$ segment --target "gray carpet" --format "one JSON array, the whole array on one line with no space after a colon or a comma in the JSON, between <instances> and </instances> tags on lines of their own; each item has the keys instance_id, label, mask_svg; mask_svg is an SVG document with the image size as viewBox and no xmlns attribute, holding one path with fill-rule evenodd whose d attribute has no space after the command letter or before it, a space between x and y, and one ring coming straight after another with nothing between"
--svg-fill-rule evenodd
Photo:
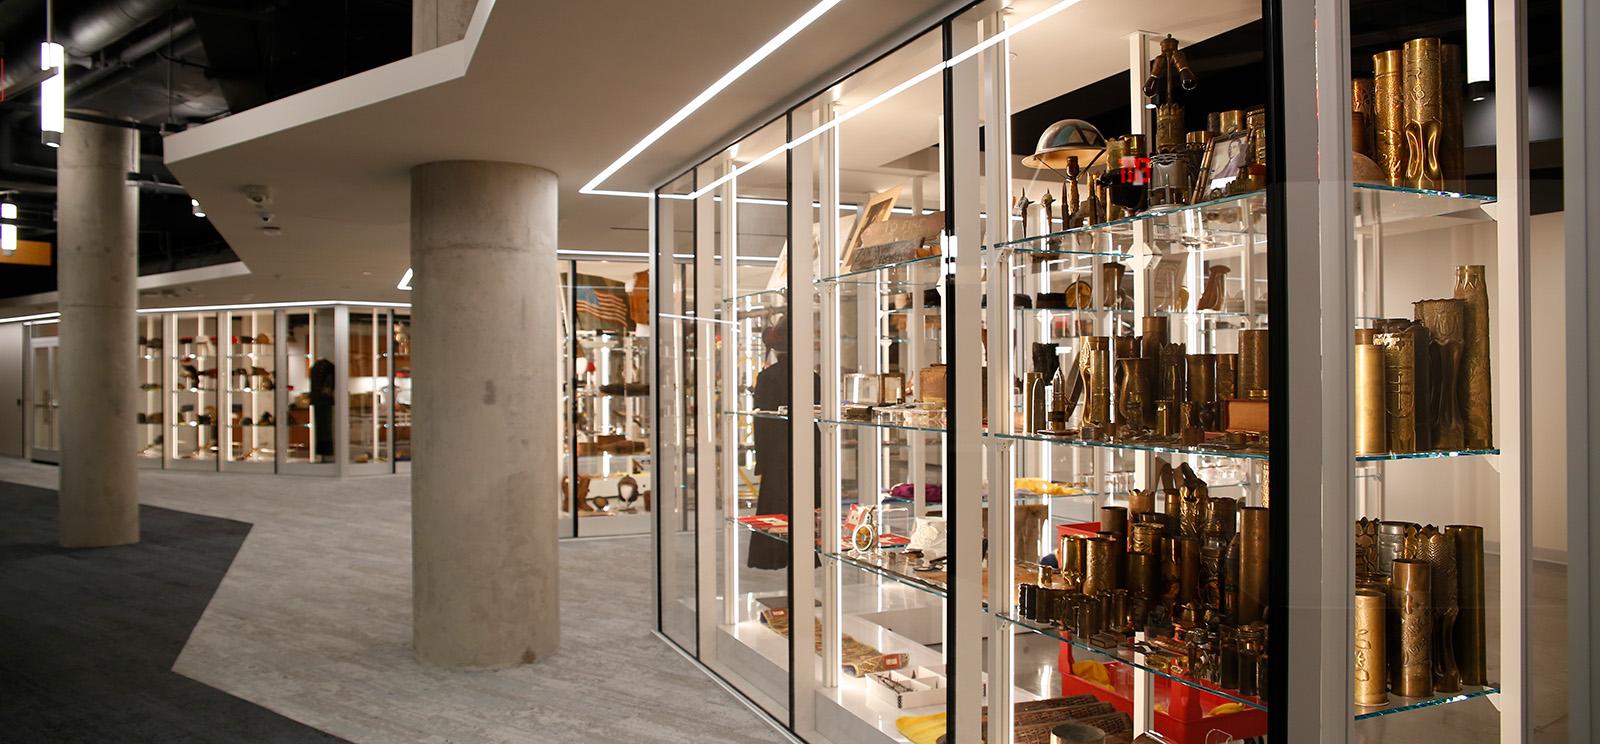
<instances>
[{"instance_id":1,"label":"gray carpet","mask_svg":"<svg viewBox=\"0 0 1600 744\"><path fill-rule=\"evenodd\" d=\"M341 741L265 709L171 671L172 667L251 528L247 523L147 506L140 508L144 541L135 545L92 550L69 550L57 546L56 492L0 481L0 738L8 742L143 741L177 742L258 741L285 742Z\"/></svg>"}]
</instances>

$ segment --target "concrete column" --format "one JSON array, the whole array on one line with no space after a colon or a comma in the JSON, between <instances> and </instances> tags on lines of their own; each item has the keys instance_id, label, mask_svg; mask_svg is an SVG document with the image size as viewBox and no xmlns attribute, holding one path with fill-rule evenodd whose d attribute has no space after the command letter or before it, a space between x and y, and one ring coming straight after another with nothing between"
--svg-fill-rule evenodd
<instances>
[{"instance_id":1,"label":"concrete column","mask_svg":"<svg viewBox=\"0 0 1600 744\"><path fill-rule=\"evenodd\" d=\"M559 442L549 421L556 411L558 362L557 177L551 172L530 166L489 162L442 162L417 166L411 173L411 257L414 270L412 349L414 446L412 470L415 653L420 662L453 668L488 669L533 662L555 653L559 643L557 517L560 486Z\"/></svg>"},{"instance_id":2,"label":"concrete column","mask_svg":"<svg viewBox=\"0 0 1600 744\"><path fill-rule=\"evenodd\" d=\"M413 43L413 54L417 54L463 39L477 5L477 0L413 0L413 21L412 25Z\"/></svg>"},{"instance_id":3,"label":"concrete column","mask_svg":"<svg viewBox=\"0 0 1600 744\"><path fill-rule=\"evenodd\" d=\"M60 337L61 447L59 507L61 544L66 547L98 547L138 542L137 455L138 446L136 424L138 383L136 372L137 189L125 184L137 153L137 133L130 129L67 119L58 155L58 280L61 317Z\"/></svg>"}]
</instances>

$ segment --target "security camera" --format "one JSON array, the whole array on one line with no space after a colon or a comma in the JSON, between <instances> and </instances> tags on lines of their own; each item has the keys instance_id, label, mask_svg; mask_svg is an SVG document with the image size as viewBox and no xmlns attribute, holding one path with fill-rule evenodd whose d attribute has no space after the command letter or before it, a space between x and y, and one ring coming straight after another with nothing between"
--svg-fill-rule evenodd
<instances>
[{"instance_id":1,"label":"security camera","mask_svg":"<svg viewBox=\"0 0 1600 744\"><path fill-rule=\"evenodd\" d=\"M264 225L269 225L275 223L275 215L270 212L261 212L257 214L257 216L259 222Z\"/></svg>"},{"instance_id":2,"label":"security camera","mask_svg":"<svg viewBox=\"0 0 1600 744\"><path fill-rule=\"evenodd\" d=\"M272 196L269 188L265 186L252 185L242 187L242 191L249 202L252 206L258 209L272 204Z\"/></svg>"}]
</instances>

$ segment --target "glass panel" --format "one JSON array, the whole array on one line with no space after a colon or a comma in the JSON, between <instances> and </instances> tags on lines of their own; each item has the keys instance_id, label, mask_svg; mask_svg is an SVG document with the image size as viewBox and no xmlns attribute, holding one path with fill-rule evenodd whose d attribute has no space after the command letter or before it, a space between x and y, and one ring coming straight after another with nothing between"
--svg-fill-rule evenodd
<instances>
[{"instance_id":1,"label":"glass panel","mask_svg":"<svg viewBox=\"0 0 1600 744\"><path fill-rule=\"evenodd\" d=\"M786 263L779 263L787 248L786 160L779 156L754 165L751 159L782 146L787 129L781 119L762 128L703 166L702 171L722 175L749 164L749 168L701 198L712 201L712 224L696 224L699 231L712 230L717 258L710 266L701 261L699 271L714 271L715 302L708 302L701 313L715 314L713 323L701 322L698 331L715 333L713 368L715 398L700 403L710 406L717 450L716 490L720 512L717 546L718 644L705 661L776 717L787 717L789 691L788 594L790 547L786 540L741 527L740 519L787 520L793 508L789 424L784 420L723 415L730 410L786 412L791 404L786 311Z\"/></svg>"},{"instance_id":2,"label":"glass panel","mask_svg":"<svg viewBox=\"0 0 1600 744\"><path fill-rule=\"evenodd\" d=\"M573 261L576 279L570 304L575 320L573 374L576 465L582 499L577 505L578 535L637 533L647 531L651 486L648 418L649 386L646 364L649 329L642 294L636 303L634 290L648 291L644 264L615 261Z\"/></svg>"},{"instance_id":3,"label":"glass panel","mask_svg":"<svg viewBox=\"0 0 1600 744\"><path fill-rule=\"evenodd\" d=\"M684 648L699 654L696 545L698 500L693 481L694 411L694 325L689 319L694 311L692 256L695 224L693 202L667 196L685 196L694 190L694 175L689 172L659 192L662 197L656 201L657 241L651 279L656 285L658 307L653 330L656 366L656 396L654 402L659 429L655 434L656 499L660 579L659 592L661 632Z\"/></svg>"},{"instance_id":4,"label":"glass panel","mask_svg":"<svg viewBox=\"0 0 1600 744\"><path fill-rule=\"evenodd\" d=\"M165 398L164 385L164 366L166 359L164 343L165 315L143 314L137 317L138 338L135 352L139 388L138 401L139 457L160 463L163 455Z\"/></svg>"},{"instance_id":5,"label":"glass panel","mask_svg":"<svg viewBox=\"0 0 1600 744\"><path fill-rule=\"evenodd\" d=\"M351 307L348 314L348 372L349 458L351 463L390 463L392 449L390 426L392 405L389 318L386 310Z\"/></svg>"},{"instance_id":6,"label":"glass panel","mask_svg":"<svg viewBox=\"0 0 1600 744\"><path fill-rule=\"evenodd\" d=\"M218 454L218 413L223 401L222 387L219 383L219 363L227 345L219 345L216 314L207 313L177 313L174 318L176 334L172 368L172 419L168 430L173 461L214 461Z\"/></svg>"},{"instance_id":7,"label":"glass panel","mask_svg":"<svg viewBox=\"0 0 1600 744\"><path fill-rule=\"evenodd\" d=\"M1005 369L1011 393L1005 401L988 401L989 500L1008 502L1015 584L990 597L991 630L1010 644L1011 741L1033 741L1062 699L1084 694L1106 716L1095 722L1115 734L1126 732L1136 687L1148 685L1154 701L1153 731L1176 741L1265 737L1269 696L1256 677L1266 640L1268 402L1266 341L1268 285L1263 106L1268 93L1260 3L1210 2L1130 7L1101 0L1075 3L1018 3L1002 23L1019 31L1007 41L1010 152L988 155L988 174L1006 162L1009 181L987 184L982 196L989 219L1006 218L985 236L988 375ZM977 24L987 16L977 10L955 21ZM991 704L1001 692L990 679Z\"/></svg>"},{"instance_id":8,"label":"glass panel","mask_svg":"<svg viewBox=\"0 0 1600 744\"><path fill-rule=\"evenodd\" d=\"M1495 95L1519 95L1509 80L1496 91L1488 80L1468 82L1468 52L1489 59L1488 3L1484 3L1484 44L1470 49L1466 2L1398 14L1361 14L1350 23L1353 111L1338 112L1340 123L1348 121L1356 156L1351 193L1353 245L1343 247L1353 269L1351 404L1354 430L1353 497L1360 520L1353 526L1356 576L1349 607L1357 634L1351 651L1357 684L1350 705L1356 736L1367 741L1399 741L1441 730L1445 725L1483 739L1497 739L1502 717L1487 696L1499 685L1498 586L1499 555L1486 555L1484 545L1501 541L1499 517L1503 500L1521 498L1498 437L1515 437L1517 411L1494 410L1513 395L1498 395L1505 364L1514 362L1497 353L1519 334L1514 292L1503 291L1521 279L1534 297L1561 293L1561 276L1506 259L1496 231L1510 204L1497 204ZM1554 103L1560 81L1554 54L1532 94ZM1529 122L1549 118L1544 140L1560 138L1555 108L1532 114ZM1559 429L1558 419L1534 420L1535 429ZM1554 38L1557 22L1553 19L1539 38ZM1537 563L1527 577L1537 587Z\"/></svg>"},{"instance_id":9,"label":"glass panel","mask_svg":"<svg viewBox=\"0 0 1600 744\"><path fill-rule=\"evenodd\" d=\"M31 398L33 407L32 436L31 449L52 457L60 450L59 427L58 347L53 341L43 344L36 342L32 345Z\"/></svg>"},{"instance_id":10,"label":"glass panel","mask_svg":"<svg viewBox=\"0 0 1600 744\"><path fill-rule=\"evenodd\" d=\"M335 455L334 425L336 384L333 307L286 311L285 349L288 402L284 424L287 428L286 463L333 463Z\"/></svg>"},{"instance_id":11,"label":"glass panel","mask_svg":"<svg viewBox=\"0 0 1600 744\"><path fill-rule=\"evenodd\" d=\"M241 311L226 313L229 335L228 355L230 411L227 423L229 432L226 460L232 462L273 462L275 458L275 439L276 429L273 412L277 383L275 371L274 312L264 311Z\"/></svg>"},{"instance_id":12,"label":"glass panel","mask_svg":"<svg viewBox=\"0 0 1600 744\"><path fill-rule=\"evenodd\" d=\"M412 457L411 444L411 316L407 310L393 314L393 327L390 345L393 362L393 420L392 424L394 461L409 463Z\"/></svg>"},{"instance_id":13,"label":"glass panel","mask_svg":"<svg viewBox=\"0 0 1600 744\"><path fill-rule=\"evenodd\" d=\"M818 380L819 494L823 511L838 522L822 525L817 592L823 600L824 674L818 689L818 726L837 740L858 740L870 730L891 740L904 740L896 721L905 716L939 715L945 711L944 672L951 640L945 636L950 566L945 566L946 416L947 309L945 232L947 208L943 151L945 111L942 76L924 73L943 63L941 31L920 36L797 109L793 127L797 136L824 126L815 146L794 150L811 159L812 181L795 185L795 192L819 204L809 209L812 235L795 237L813 242L818 252L816 337ZM895 700L894 683L923 692ZM935 736L949 733L942 718L927 721Z\"/></svg>"}]
</instances>

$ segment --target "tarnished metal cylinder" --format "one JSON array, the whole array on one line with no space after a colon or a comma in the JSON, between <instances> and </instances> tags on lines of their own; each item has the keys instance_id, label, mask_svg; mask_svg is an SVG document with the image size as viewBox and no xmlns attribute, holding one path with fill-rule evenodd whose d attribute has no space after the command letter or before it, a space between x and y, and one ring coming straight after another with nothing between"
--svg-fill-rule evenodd
<instances>
[{"instance_id":1,"label":"tarnished metal cylinder","mask_svg":"<svg viewBox=\"0 0 1600 744\"><path fill-rule=\"evenodd\" d=\"M1268 331L1262 329L1242 330L1239 335L1239 385L1241 397L1258 400L1265 400L1269 398L1270 379L1269 375L1270 361L1268 350Z\"/></svg>"},{"instance_id":2,"label":"tarnished metal cylinder","mask_svg":"<svg viewBox=\"0 0 1600 744\"><path fill-rule=\"evenodd\" d=\"M1179 574L1178 579L1179 587L1178 600L1182 605L1199 602L1200 592L1201 541L1196 537L1181 537L1176 539Z\"/></svg>"},{"instance_id":3,"label":"tarnished metal cylinder","mask_svg":"<svg viewBox=\"0 0 1600 744\"><path fill-rule=\"evenodd\" d=\"M1440 61L1442 85L1441 110L1441 128L1439 142L1440 165L1445 189L1461 192L1464 188L1464 136L1463 101L1465 94L1465 71L1461 46L1453 44L1442 44Z\"/></svg>"},{"instance_id":4,"label":"tarnished metal cylinder","mask_svg":"<svg viewBox=\"0 0 1600 744\"><path fill-rule=\"evenodd\" d=\"M1387 704L1387 669L1385 659L1385 613L1386 599L1383 593L1372 589L1357 589L1354 600L1353 673L1355 690L1354 701L1357 706L1379 706Z\"/></svg>"},{"instance_id":5,"label":"tarnished metal cylinder","mask_svg":"<svg viewBox=\"0 0 1600 744\"><path fill-rule=\"evenodd\" d=\"M1357 455L1375 455L1387 452L1387 422L1385 416L1384 347L1360 343L1354 347L1355 413L1355 451Z\"/></svg>"},{"instance_id":6,"label":"tarnished metal cylinder","mask_svg":"<svg viewBox=\"0 0 1600 744\"><path fill-rule=\"evenodd\" d=\"M1375 161L1383 170L1390 186L1404 186L1405 164L1404 128L1405 122L1403 58L1401 50L1390 50L1373 55L1374 76L1373 85L1374 94L1373 105L1374 117Z\"/></svg>"},{"instance_id":7,"label":"tarnished metal cylinder","mask_svg":"<svg viewBox=\"0 0 1600 744\"><path fill-rule=\"evenodd\" d=\"M1470 525L1452 525L1445 528L1446 534L1454 540L1457 560L1457 580L1459 612L1454 635L1454 649L1461 682L1468 685L1487 685L1486 658L1486 629L1484 551L1484 532L1482 527Z\"/></svg>"},{"instance_id":8,"label":"tarnished metal cylinder","mask_svg":"<svg viewBox=\"0 0 1600 744\"><path fill-rule=\"evenodd\" d=\"M1129 503L1128 512L1136 519L1138 514L1152 513L1156 511L1155 491L1148 489L1131 489L1128 498Z\"/></svg>"},{"instance_id":9,"label":"tarnished metal cylinder","mask_svg":"<svg viewBox=\"0 0 1600 744\"><path fill-rule=\"evenodd\" d=\"M1087 546L1088 538L1078 535L1067 535L1060 540L1059 556L1063 579L1069 590L1076 592L1082 590L1087 568Z\"/></svg>"},{"instance_id":10,"label":"tarnished metal cylinder","mask_svg":"<svg viewBox=\"0 0 1600 744\"><path fill-rule=\"evenodd\" d=\"M1466 303L1462 299L1425 299L1414 303L1416 319L1427 329L1430 337L1430 369L1428 417L1433 423L1430 448L1442 450L1458 450L1464 446L1464 420L1463 402L1459 389L1463 367L1464 339Z\"/></svg>"},{"instance_id":11,"label":"tarnished metal cylinder","mask_svg":"<svg viewBox=\"0 0 1600 744\"><path fill-rule=\"evenodd\" d=\"M1080 356L1080 372L1082 376L1085 401L1082 416L1083 426L1105 427L1111 423L1111 383L1110 338L1102 336L1092 336L1084 338Z\"/></svg>"},{"instance_id":12,"label":"tarnished metal cylinder","mask_svg":"<svg viewBox=\"0 0 1600 744\"><path fill-rule=\"evenodd\" d=\"M1242 624L1259 621L1263 618L1268 592L1269 560L1270 539L1269 535L1270 513L1266 507L1244 507L1240 512L1240 579L1238 603L1238 622Z\"/></svg>"},{"instance_id":13,"label":"tarnished metal cylinder","mask_svg":"<svg viewBox=\"0 0 1600 744\"><path fill-rule=\"evenodd\" d=\"M1396 694L1406 697L1424 697L1432 693L1433 675L1430 656L1433 621L1431 606L1431 568L1425 560L1397 559L1393 565L1390 594L1388 660L1390 672L1390 685Z\"/></svg>"},{"instance_id":14,"label":"tarnished metal cylinder","mask_svg":"<svg viewBox=\"0 0 1600 744\"><path fill-rule=\"evenodd\" d=\"M1374 142L1373 81L1369 79L1357 78L1352 81L1352 151L1373 159L1375 150Z\"/></svg>"}]
</instances>

